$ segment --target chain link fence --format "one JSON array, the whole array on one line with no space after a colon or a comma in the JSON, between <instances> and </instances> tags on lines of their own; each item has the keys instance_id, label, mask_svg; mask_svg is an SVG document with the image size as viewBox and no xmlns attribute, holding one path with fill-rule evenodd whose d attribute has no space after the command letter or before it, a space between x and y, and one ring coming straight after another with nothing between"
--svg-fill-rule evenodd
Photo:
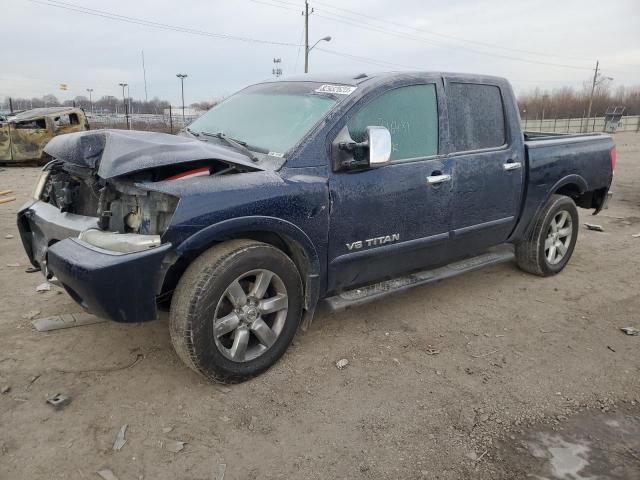
<instances>
[{"instance_id":1,"label":"chain link fence","mask_svg":"<svg viewBox=\"0 0 640 480\"><path fill-rule=\"evenodd\" d=\"M605 117L592 117L590 118L579 118L549 119L524 119L520 121L524 131L559 133L582 133L601 132L605 131ZM618 132L623 132L627 131L640 132L640 116L623 116L615 131Z\"/></svg>"},{"instance_id":2,"label":"chain link fence","mask_svg":"<svg viewBox=\"0 0 640 480\"><path fill-rule=\"evenodd\" d=\"M183 121L182 115L142 114L130 114L129 119L130 130L136 130L151 131L167 133L176 133L197 118L199 116L185 116ZM123 114L92 114L87 111L87 116L89 123L91 129L127 129L127 117Z\"/></svg>"}]
</instances>

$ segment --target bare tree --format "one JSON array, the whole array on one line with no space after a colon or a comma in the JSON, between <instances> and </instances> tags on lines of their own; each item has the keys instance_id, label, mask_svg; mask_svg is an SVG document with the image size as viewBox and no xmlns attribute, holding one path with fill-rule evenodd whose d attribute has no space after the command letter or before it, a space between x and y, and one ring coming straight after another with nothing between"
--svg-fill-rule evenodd
<instances>
[{"instance_id":1,"label":"bare tree","mask_svg":"<svg viewBox=\"0 0 640 480\"><path fill-rule=\"evenodd\" d=\"M548 91L537 88L529 92L526 92L517 97L522 119L540 119L544 108L544 118L575 118L585 116L590 94L590 84L585 84L581 89L577 90L572 87L563 87ZM609 106L625 106L625 115L640 115L640 86L625 87L621 86L612 91L610 82L604 82L595 88L592 110L592 116L602 116Z\"/></svg>"}]
</instances>

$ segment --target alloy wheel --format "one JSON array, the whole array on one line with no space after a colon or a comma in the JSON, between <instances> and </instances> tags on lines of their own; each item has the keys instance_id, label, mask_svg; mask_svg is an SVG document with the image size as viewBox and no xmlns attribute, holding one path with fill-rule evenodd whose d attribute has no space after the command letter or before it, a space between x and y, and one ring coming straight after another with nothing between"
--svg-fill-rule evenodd
<instances>
[{"instance_id":1,"label":"alloy wheel","mask_svg":"<svg viewBox=\"0 0 640 480\"><path fill-rule=\"evenodd\" d=\"M549 225L545 242L544 249L547 262L553 266L561 262L569 250L573 233L571 216L567 210L561 210L555 214Z\"/></svg>"},{"instance_id":2,"label":"alloy wheel","mask_svg":"<svg viewBox=\"0 0 640 480\"><path fill-rule=\"evenodd\" d=\"M283 330L287 316L288 300L286 287L278 275L266 269L256 269L239 276L228 286L219 301L214 314L213 330L216 346L225 357L236 362L247 362L264 354L275 342Z\"/></svg>"}]
</instances>

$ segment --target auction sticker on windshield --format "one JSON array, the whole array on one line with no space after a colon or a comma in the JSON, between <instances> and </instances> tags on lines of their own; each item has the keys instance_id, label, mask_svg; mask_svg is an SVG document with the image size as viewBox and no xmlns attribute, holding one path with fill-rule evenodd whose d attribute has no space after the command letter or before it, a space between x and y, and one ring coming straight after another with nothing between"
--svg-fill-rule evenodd
<instances>
[{"instance_id":1,"label":"auction sticker on windshield","mask_svg":"<svg viewBox=\"0 0 640 480\"><path fill-rule=\"evenodd\" d=\"M340 85L324 84L315 90L315 91L319 93L328 93L344 95L348 95L355 91L357 87L356 86Z\"/></svg>"}]
</instances>

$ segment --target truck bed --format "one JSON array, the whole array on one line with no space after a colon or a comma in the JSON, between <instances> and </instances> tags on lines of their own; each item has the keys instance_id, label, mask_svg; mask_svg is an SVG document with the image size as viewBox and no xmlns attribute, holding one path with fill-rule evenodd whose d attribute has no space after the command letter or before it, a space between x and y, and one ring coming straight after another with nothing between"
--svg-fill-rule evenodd
<instances>
[{"instance_id":1,"label":"truck bed","mask_svg":"<svg viewBox=\"0 0 640 480\"><path fill-rule=\"evenodd\" d=\"M611 136L601 133L575 134L562 134L539 132L524 132L527 173L524 196L524 201L518 227L512 236L515 240L527 235L539 210L545 203L551 192L558 192L572 197L577 204L584 208L592 208L599 212L605 200L607 191L612 179L611 150L615 147Z\"/></svg>"},{"instance_id":2,"label":"truck bed","mask_svg":"<svg viewBox=\"0 0 640 480\"><path fill-rule=\"evenodd\" d=\"M607 136L603 134L598 132L592 133L563 133L545 132L523 131L525 142L534 141L554 139L570 139L574 138Z\"/></svg>"}]
</instances>

